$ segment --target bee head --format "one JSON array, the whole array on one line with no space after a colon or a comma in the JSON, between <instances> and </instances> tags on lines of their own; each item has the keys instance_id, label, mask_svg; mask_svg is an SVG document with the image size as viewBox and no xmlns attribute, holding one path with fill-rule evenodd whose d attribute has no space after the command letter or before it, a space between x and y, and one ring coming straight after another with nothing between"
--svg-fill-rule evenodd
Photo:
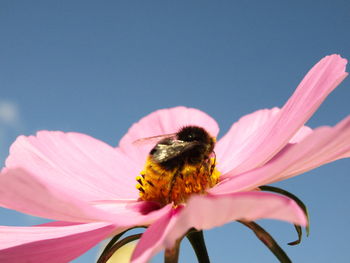
<instances>
[{"instance_id":1,"label":"bee head","mask_svg":"<svg viewBox=\"0 0 350 263\"><path fill-rule=\"evenodd\" d=\"M196 141L201 143L208 144L212 139L210 136L203 128L195 126L184 126L177 134L177 138L180 140L188 142Z\"/></svg>"}]
</instances>

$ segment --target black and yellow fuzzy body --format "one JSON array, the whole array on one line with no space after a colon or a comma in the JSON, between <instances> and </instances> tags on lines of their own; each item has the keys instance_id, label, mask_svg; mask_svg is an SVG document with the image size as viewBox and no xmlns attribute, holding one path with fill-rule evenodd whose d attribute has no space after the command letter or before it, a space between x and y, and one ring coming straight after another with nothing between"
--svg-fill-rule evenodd
<instances>
[{"instance_id":1,"label":"black and yellow fuzzy body","mask_svg":"<svg viewBox=\"0 0 350 263\"><path fill-rule=\"evenodd\" d=\"M164 205L171 203L175 205L185 202L190 195L194 193L201 194L218 183L219 173L215 168L215 157L213 157L213 151L215 144L215 138L210 136L203 128L195 126L186 126L175 134L160 140L150 152L145 165L144 169L137 178L138 183L137 187L140 192L140 199L147 201L154 201Z\"/></svg>"}]
</instances>

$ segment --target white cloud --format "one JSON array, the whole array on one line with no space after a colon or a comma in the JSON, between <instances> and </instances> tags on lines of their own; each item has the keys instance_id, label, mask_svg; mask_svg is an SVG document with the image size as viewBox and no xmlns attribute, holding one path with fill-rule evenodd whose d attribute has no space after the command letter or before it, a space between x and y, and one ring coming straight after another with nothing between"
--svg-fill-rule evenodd
<instances>
[{"instance_id":1,"label":"white cloud","mask_svg":"<svg viewBox=\"0 0 350 263\"><path fill-rule=\"evenodd\" d=\"M20 117L18 105L12 101L0 100L0 122L1 126L8 126L12 128L18 128L20 124Z\"/></svg>"},{"instance_id":2,"label":"white cloud","mask_svg":"<svg viewBox=\"0 0 350 263\"><path fill-rule=\"evenodd\" d=\"M0 99L0 167L3 165L4 161L8 154L9 147L13 141L15 136L17 136L23 128L23 126L20 115L20 111L17 103L9 100Z\"/></svg>"}]
</instances>

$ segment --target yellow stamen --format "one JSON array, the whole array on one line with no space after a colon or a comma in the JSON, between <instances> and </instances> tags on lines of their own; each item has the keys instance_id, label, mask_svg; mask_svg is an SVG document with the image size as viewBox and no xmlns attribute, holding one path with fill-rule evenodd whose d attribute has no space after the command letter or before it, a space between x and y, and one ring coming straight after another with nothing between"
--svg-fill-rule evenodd
<instances>
[{"instance_id":1,"label":"yellow stamen","mask_svg":"<svg viewBox=\"0 0 350 263\"><path fill-rule=\"evenodd\" d=\"M151 160L153 157L149 156L146 162L144 169L141 173L141 176L137 176L136 179L138 183L136 187L140 192L140 199L146 201L155 201L163 205L173 202L174 206L185 202L192 193L203 194L210 188L217 184L219 180L220 172L215 167L215 160L214 158L204 161L200 164L193 165L187 164L180 168L176 168L170 171L165 169L160 165Z\"/></svg>"}]
</instances>

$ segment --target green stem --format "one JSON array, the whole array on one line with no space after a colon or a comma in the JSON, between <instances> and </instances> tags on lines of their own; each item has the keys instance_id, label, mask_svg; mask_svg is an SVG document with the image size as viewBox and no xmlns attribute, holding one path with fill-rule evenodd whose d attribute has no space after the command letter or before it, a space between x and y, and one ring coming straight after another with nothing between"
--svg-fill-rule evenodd
<instances>
[{"instance_id":1,"label":"green stem","mask_svg":"<svg viewBox=\"0 0 350 263\"><path fill-rule=\"evenodd\" d=\"M276 193L287 196L288 197L295 201L299 207L303 210L307 218L307 225L305 229L306 229L306 235L309 236L310 232L310 220L307 207L306 206L298 197L291 193L283 189L276 187L266 185L258 187L263 191L268 191ZM297 229L299 235L299 228L298 230ZM295 242L291 242L292 244Z\"/></svg>"},{"instance_id":2,"label":"green stem","mask_svg":"<svg viewBox=\"0 0 350 263\"><path fill-rule=\"evenodd\" d=\"M263 242L265 246L269 248L270 250L277 258L281 263L292 263L292 262L287 255L274 239L273 239L271 235L267 232L260 226L254 222L251 222L238 220L237 222L238 222L246 226L251 229L258 238Z\"/></svg>"},{"instance_id":3,"label":"green stem","mask_svg":"<svg viewBox=\"0 0 350 263\"><path fill-rule=\"evenodd\" d=\"M128 231L129 230L126 230L122 232L112 238L104 249L100 256L99 260L97 262L99 263L101 258L103 258L113 246L119 239L122 235Z\"/></svg>"},{"instance_id":4,"label":"green stem","mask_svg":"<svg viewBox=\"0 0 350 263\"><path fill-rule=\"evenodd\" d=\"M131 242L140 238L142 234L136 234L127 237L118 242L114 245L110 246L109 249L104 251L101 255L97 262L98 263L106 263L113 254L119 249L123 246L130 242Z\"/></svg>"},{"instance_id":5,"label":"green stem","mask_svg":"<svg viewBox=\"0 0 350 263\"><path fill-rule=\"evenodd\" d=\"M191 244L195 252L199 263L210 263L210 262L204 238L203 231L191 230L187 235L187 237Z\"/></svg>"},{"instance_id":6,"label":"green stem","mask_svg":"<svg viewBox=\"0 0 350 263\"><path fill-rule=\"evenodd\" d=\"M178 262L180 246L181 238L177 240L173 248L167 249L165 250L164 257L164 263L176 263Z\"/></svg>"}]
</instances>

